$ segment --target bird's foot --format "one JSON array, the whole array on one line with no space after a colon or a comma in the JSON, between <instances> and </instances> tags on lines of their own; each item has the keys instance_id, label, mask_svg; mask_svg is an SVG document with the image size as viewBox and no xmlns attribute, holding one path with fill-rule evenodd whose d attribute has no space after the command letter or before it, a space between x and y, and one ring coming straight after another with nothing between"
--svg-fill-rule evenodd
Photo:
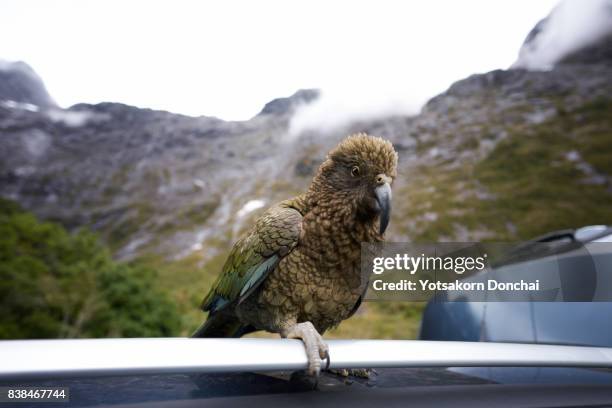
<instances>
[{"instance_id":1,"label":"bird's foot","mask_svg":"<svg viewBox=\"0 0 612 408\"><path fill-rule=\"evenodd\" d=\"M307 371L310 376L318 377L322 367L322 361L326 359L326 365L324 368L328 369L330 361L328 345L324 342L322 337L310 322L305 322L296 324L289 329L284 337L296 339L298 338L302 340L305 347L308 360L308 367Z\"/></svg>"},{"instance_id":2,"label":"bird's foot","mask_svg":"<svg viewBox=\"0 0 612 408\"><path fill-rule=\"evenodd\" d=\"M377 374L376 370L372 369L360 368L354 368L350 369L328 369L327 371L333 374L343 377L354 377L367 379L371 378Z\"/></svg>"}]
</instances>

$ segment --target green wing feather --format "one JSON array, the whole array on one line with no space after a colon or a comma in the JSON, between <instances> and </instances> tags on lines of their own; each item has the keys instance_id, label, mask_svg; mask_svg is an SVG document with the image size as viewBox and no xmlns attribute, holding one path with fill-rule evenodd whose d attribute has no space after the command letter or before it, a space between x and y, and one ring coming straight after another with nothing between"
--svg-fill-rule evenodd
<instances>
[{"instance_id":1,"label":"green wing feather","mask_svg":"<svg viewBox=\"0 0 612 408\"><path fill-rule=\"evenodd\" d=\"M202 303L202 310L215 313L231 304L240 302L250 295L265 279L287 253L297 245L301 229L302 215L286 201L269 209L262 217L258 219L254 227L234 245L220 274Z\"/></svg>"}]
</instances>

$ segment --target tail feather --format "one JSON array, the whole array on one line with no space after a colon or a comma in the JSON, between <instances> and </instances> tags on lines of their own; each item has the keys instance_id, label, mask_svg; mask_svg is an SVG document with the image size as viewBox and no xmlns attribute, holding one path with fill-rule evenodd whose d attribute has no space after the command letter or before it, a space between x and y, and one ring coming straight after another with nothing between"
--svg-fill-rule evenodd
<instances>
[{"instance_id":1,"label":"tail feather","mask_svg":"<svg viewBox=\"0 0 612 408\"><path fill-rule=\"evenodd\" d=\"M246 326L240 322L236 316L224 313L216 313L209 316L205 322L190 336L193 338L217 338L240 337L255 330L252 326Z\"/></svg>"}]
</instances>

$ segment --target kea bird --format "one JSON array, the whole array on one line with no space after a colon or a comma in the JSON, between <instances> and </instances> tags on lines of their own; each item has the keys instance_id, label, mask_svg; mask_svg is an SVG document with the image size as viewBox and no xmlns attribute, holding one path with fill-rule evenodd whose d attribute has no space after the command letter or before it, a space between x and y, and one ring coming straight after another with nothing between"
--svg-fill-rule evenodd
<instances>
[{"instance_id":1,"label":"kea bird","mask_svg":"<svg viewBox=\"0 0 612 408\"><path fill-rule=\"evenodd\" d=\"M261 330L280 334L280 337L302 339L308 359L308 374L318 377L324 360L329 365L329 350L322 337L323 333L353 315L359 306L367 286L360 271L361 243L381 242L389 221L391 208L391 186L395 177L398 156L391 143L383 139L363 134L350 135L332 149L318 169L309 188L304 194L281 202L267 209L248 232L235 243L219 276L202 302L201 309L210 313L207 319L192 337L239 337L250 332Z\"/></svg>"}]
</instances>

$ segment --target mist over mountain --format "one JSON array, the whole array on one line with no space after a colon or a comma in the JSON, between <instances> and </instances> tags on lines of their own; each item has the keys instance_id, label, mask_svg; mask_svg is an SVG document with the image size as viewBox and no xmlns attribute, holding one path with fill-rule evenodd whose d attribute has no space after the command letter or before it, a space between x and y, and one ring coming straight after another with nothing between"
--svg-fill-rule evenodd
<instances>
[{"instance_id":1,"label":"mist over mountain","mask_svg":"<svg viewBox=\"0 0 612 408\"><path fill-rule=\"evenodd\" d=\"M512 67L540 70L549 69L558 64L571 61L576 58L576 62L605 63L606 61L610 62L610 39L605 37L612 36L612 0L592 0L588 1L576 0L562 0L552 11L548 16L537 23L527 36L519 52L519 58Z\"/></svg>"},{"instance_id":2,"label":"mist over mountain","mask_svg":"<svg viewBox=\"0 0 612 408\"><path fill-rule=\"evenodd\" d=\"M311 102L315 101L320 95L320 91L313 89L306 89L298 91L289 97L284 97L275 99L269 102L264 106L259 115L280 114L294 113L299 107L307 105Z\"/></svg>"}]
</instances>

